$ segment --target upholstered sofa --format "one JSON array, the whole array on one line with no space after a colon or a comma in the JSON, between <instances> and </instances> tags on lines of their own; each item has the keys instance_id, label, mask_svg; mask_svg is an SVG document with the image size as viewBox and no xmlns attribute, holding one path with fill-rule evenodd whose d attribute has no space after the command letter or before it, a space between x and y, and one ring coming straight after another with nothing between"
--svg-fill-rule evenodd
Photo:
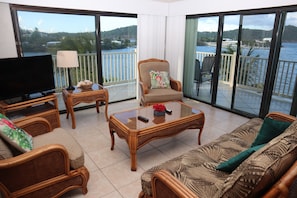
<instances>
[{"instance_id":1,"label":"upholstered sofa","mask_svg":"<svg viewBox=\"0 0 297 198\"><path fill-rule=\"evenodd\" d=\"M196 149L187 152L180 156L165 162L148 170L142 174L141 179L142 190L139 195L139 198L157 197L159 198L188 197L210 198L227 197L289 197L292 193L295 197L297 193L297 189L293 190L292 186L297 186L297 122L295 117L280 113L273 112L267 115L265 119L253 118L230 133L223 135L217 139ZM279 124L285 123L287 126L277 133L268 126L267 121ZM238 161L234 160L251 150L253 150L248 155ZM252 145L257 143L259 148L255 149ZM225 170L225 165L233 165ZM263 131L265 131L266 135L263 140ZM236 161L235 165L231 163Z\"/></svg>"},{"instance_id":2,"label":"upholstered sofa","mask_svg":"<svg viewBox=\"0 0 297 198\"><path fill-rule=\"evenodd\" d=\"M6 117L0 114L0 197L59 197L66 192L73 189L80 188L83 194L87 194L87 184L89 177L89 173L87 169L84 165L84 154L82 148L73 137L60 127L52 130L50 124L45 118L34 118L19 122L17 126ZM17 138L18 133L20 137Z\"/></svg>"}]
</instances>

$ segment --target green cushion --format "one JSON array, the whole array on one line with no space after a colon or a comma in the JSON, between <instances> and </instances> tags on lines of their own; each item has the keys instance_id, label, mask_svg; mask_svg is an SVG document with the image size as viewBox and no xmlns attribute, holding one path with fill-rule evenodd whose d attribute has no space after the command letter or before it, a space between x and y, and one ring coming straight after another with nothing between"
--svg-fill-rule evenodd
<instances>
[{"instance_id":1,"label":"green cushion","mask_svg":"<svg viewBox=\"0 0 297 198\"><path fill-rule=\"evenodd\" d=\"M1 114L0 115L0 135L4 140L17 149L22 152L26 152L32 150L33 146L32 136L27 133L23 130L15 126L13 122L11 121L5 116Z\"/></svg>"},{"instance_id":2,"label":"green cushion","mask_svg":"<svg viewBox=\"0 0 297 198\"><path fill-rule=\"evenodd\" d=\"M263 123L257 136L253 143L252 142L251 147L258 145L260 145L268 142L279 135L286 129L287 129L291 122L287 122L276 120L269 118L265 118Z\"/></svg>"},{"instance_id":3,"label":"green cushion","mask_svg":"<svg viewBox=\"0 0 297 198\"><path fill-rule=\"evenodd\" d=\"M261 144L263 145L258 145L245 150L241 152L235 156L226 161L219 164L216 168L218 170L219 170L231 173L234 169L235 169L246 159L253 153L265 145L266 144Z\"/></svg>"},{"instance_id":4,"label":"green cushion","mask_svg":"<svg viewBox=\"0 0 297 198\"><path fill-rule=\"evenodd\" d=\"M156 71L152 70L150 71L151 85L151 89L160 88L171 88L170 86L170 82L169 75L167 71Z\"/></svg>"}]
</instances>

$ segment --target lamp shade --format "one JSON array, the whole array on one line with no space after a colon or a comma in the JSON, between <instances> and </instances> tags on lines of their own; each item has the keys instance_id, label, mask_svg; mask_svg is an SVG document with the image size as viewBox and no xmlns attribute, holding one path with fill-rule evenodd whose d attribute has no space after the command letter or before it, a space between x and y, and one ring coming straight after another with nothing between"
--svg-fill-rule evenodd
<instances>
[{"instance_id":1,"label":"lamp shade","mask_svg":"<svg viewBox=\"0 0 297 198\"><path fill-rule=\"evenodd\" d=\"M79 66L78 62L78 58L77 51L72 51L69 50L65 51L57 51L57 67L68 68L77 67Z\"/></svg>"}]
</instances>

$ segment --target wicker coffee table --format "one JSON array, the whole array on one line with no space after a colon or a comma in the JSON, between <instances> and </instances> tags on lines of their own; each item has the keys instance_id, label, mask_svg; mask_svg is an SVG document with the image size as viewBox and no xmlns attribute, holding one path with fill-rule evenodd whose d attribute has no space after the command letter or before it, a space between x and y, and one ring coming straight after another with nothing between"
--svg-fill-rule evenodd
<instances>
[{"instance_id":1,"label":"wicker coffee table","mask_svg":"<svg viewBox=\"0 0 297 198\"><path fill-rule=\"evenodd\" d=\"M111 150L113 150L115 142L114 139L114 132L121 138L125 139L129 147L131 160L131 170L136 171L137 167L136 158L136 154L137 150L146 144L153 140L173 136L187 129L199 129L198 140L198 144L202 143L200 140L204 124L205 118L204 113L201 111L193 108L181 102L168 102L163 104L165 104L166 108L172 110L172 114L167 114L163 116L158 117L154 116L153 110L152 106L149 106L128 111L117 113L110 116L109 122L109 126L111 138ZM138 116L142 116L149 119L149 121L145 122L138 120Z\"/></svg>"}]
</instances>

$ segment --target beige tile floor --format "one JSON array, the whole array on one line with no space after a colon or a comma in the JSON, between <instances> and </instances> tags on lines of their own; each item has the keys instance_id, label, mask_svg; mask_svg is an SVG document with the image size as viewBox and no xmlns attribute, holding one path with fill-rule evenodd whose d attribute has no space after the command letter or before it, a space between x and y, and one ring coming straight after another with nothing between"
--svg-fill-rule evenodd
<instances>
[{"instance_id":1,"label":"beige tile floor","mask_svg":"<svg viewBox=\"0 0 297 198\"><path fill-rule=\"evenodd\" d=\"M110 138L108 124L104 116L104 106L100 106L100 114L97 114L95 108L75 112L76 120L76 129L71 129L71 119L67 120L65 114L61 114L61 126L76 138L83 148L85 153L85 163L90 173L90 179L88 183L88 193L83 196L79 190L74 190L63 195L63 198L77 198L81 197L100 198L137 198L141 188L140 178L142 173L153 166L179 155L191 149L199 147L197 144L197 129L190 129L173 137L153 141L141 148L137 154L137 171L134 172L130 171L130 160L128 147L126 142L115 134L115 149L111 152L110 147L111 143ZM209 105L188 99L184 99L184 102L198 109L204 111L206 118L204 129L201 140L202 144L206 144L219 136L232 130L249 119L244 117L222 110L213 107ZM137 99L123 102L111 104L108 111L109 115L116 112L139 107Z\"/></svg>"}]
</instances>

